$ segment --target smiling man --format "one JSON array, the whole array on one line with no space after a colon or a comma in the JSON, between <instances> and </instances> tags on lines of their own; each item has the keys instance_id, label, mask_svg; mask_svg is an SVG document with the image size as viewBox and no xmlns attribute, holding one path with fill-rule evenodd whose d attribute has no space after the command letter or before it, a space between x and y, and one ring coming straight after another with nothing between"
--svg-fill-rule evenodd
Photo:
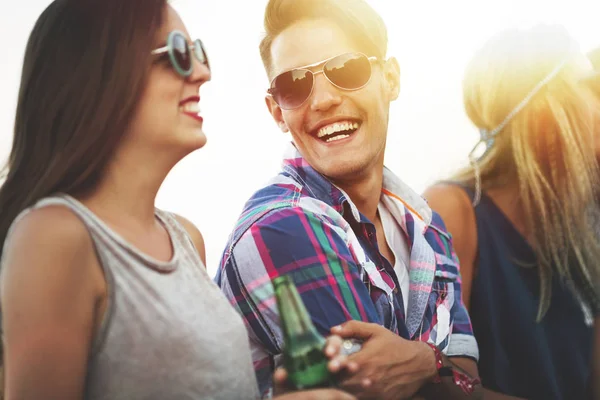
<instances>
[{"instance_id":1,"label":"smiling man","mask_svg":"<svg viewBox=\"0 0 600 400\"><path fill-rule=\"evenodd\" d=\"M380 17L364 0L270 0L265 13L266 34L259 48L270 82L265 104L282 132L290 132L293 142L283 161L282 171L266 186L250 197L226 247L216 281L246 321L253 352L254 363L261 392L268 396L273 369L281 364L283 340L271 279L284 273L292 277L318 331L327 336L331 328L352 319L376 324L346 324L346 334L368 341L355 356L361 371L341 382L342 387L377 398L402 398L425 392L444 393L445 398L468 397L476 383L478 351L467 312L462 304L458 262L443 223L422 198L384 166L390 103L399 96L400 67L394 58L386 59L387 31Z\"/></svg>"}]
</instances>

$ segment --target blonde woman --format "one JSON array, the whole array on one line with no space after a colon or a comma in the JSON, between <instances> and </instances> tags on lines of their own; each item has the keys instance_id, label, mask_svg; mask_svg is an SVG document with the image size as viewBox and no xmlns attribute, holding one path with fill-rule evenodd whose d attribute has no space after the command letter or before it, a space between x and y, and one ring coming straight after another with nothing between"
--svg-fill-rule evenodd
<instances>
[{"instance_id":1,"label":"blonde woman","mask_svg":"<svg viewBox=\"0 0 600 400\"><path fill-rule=\"evenodd\" d=\"M429 188L425 195L433 209L440 213L454 239L455 248L461 263L464 302L469 309L480 352L479 368L484 387L500 393L530 399L582 399L589 395L590 367L592 362L593 318L598 315L598 288L596 284L600 245L594 226L597 220L599 175L597 159L600 155L599 104L592 91L580 80L591 73L591 65L565 30L560 27L540 25L526 30L510 30L493 37L477 52L467 69L464 81L464 101L467 114L481 134L481 140L470 155L470 165L447 182Z\"/></svg>"}]
</instances>

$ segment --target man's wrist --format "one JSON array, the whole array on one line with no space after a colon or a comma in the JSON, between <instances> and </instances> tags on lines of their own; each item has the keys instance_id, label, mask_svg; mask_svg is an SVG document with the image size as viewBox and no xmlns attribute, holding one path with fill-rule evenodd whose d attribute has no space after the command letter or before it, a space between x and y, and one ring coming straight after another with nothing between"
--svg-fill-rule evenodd
<instances>
[{"instance_id":1,"label":"man's wrist","mask_svg":"<svg viewBox=\"0 0 600 400\"><path fill-rule=\"evenodd\" d=\"M462 391L469 395L475 390L476 386L480 385L481 381L477 378L473 378L453 364L448 358L444 356L440 349L436 346L430 343L426 343L434 353L436 371L430 382L437 384L442 382L441 376L450 377L454 384L461 388Z\"/></svg>"},{"instance_id":2,"label":"man's wrist","mask_svg":"<svg viewBox=\"0 0 600 400\"><path fill-rule=\"evenodd\" d=\"M425 378L427 382L431 382L435 383L439 382L439 369L444 365L440 364L441 360L436 353L437 347L434 346L426 342L422 342L428 366L426 376Z\"/></svg>"},{"instance_id":3,"label":"man's wrist","mask_svg":"<svg viewBox=\"0 0 600 400\"><path fill-rule=\"evenodd\" d=\"M444 366L444 360L441 352L438 347L430 343L426 342L424 343L427 345L430 356L433 360L433 369L430 376L428 378L428 382L437 383L441 383L441 377L439 372Z\"/></svg>"}]
</instances>

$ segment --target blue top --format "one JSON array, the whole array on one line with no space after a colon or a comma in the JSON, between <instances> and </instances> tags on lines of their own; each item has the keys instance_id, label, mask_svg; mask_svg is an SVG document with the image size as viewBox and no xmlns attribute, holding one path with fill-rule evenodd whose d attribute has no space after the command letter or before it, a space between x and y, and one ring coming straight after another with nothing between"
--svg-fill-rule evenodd
<instances>
[{"instance_id":1,"label":"blue top","mask_svg":"<svg viewBox=\"0 0 600 400\"><path fill-rule=\"evenodd\" d=\"M490 198L483 194L480 203L475 209L477 227L478 249L475 273L472 284L470 315L480 352L479 370L484 386L498 392L528 399L550 400L555 399L584 399L591 370L593 328L586 325L582 308L570 290L565 287L558 278L553 277L551 301L548 311L540 323L536 323L540 292L538 271L535 267L535 256L532 248L505 215ZM472 199L473 189L464 188Z\"/></svg>"}]
</instances>

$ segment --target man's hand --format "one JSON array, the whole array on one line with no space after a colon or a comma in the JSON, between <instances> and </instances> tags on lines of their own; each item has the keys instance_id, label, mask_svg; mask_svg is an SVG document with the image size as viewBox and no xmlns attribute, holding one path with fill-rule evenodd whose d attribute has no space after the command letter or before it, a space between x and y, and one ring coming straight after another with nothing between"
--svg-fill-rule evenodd
<instances>
[{"instance_id":1,"label":"man's hand","mask_svg":"<svg viewBox=\"0 0 600 400\"><path fill-rule=\"evenodd\" d=\"M357 398L343 391L331 388L333 389L318 389L297 391L275 396L273 400L350 400L355 400ZM282 368L280 368L275 371L274 377L275 385L280 389L276 389L276 393L280 393L285 392L286 388L285 383L287 379L287 372ZM330 371L331 369L331 362L330 364Z\"/></svg>"},{"instance_id":2,"label":"man's hand","mask_svg":"<svg viewBox=\"0 0 600 400\"><path fill-rule=\"evenodd\" d=\"M340 390L332 389L317 389L315 390L301 391L289 393L284 395L274 397L275 400L356 400L356 397L349 394Z\"/></svg>"},{"instance_id":3,"label":"man's hand","mask_svg":"<svg viewBox=\"0 0 600 400\"><path fill-rule=\"evenodd\" d=\"M434 377L437 372L434 353L428 345L422 342L405 340L387 329L377 324L354 321L350 321L340 326L332 328L332 333L345 338L355 338L364 340L361 351L347 357L349 362L355 362L358 366L358 371L339 381L339 386L363 399L371 398L384 399L409 399L428 381Z\"/></svg>"},{"instance_id":4,"label":"man's hand","mask_svg":"<svg viewBox=\"0 0 600 400\"><path fill-rule=\"evenodd\" d=\"M286 399L292 400L297 398L300 399L337 399L344 400L355 399L355 397L341 391L329 389L325 390L320 390L300 391L281 396L276 396L287 392L291 389L287 385L287 373L284 368L278 368L273 375L273 379L275 387L275 398L283 400ZM355 361L350 361L347 356L342 353L342 349L343 339L339 336L333 335L327 338L327 342L324 350L325 354L329 359L328 368L332 374L336 374L343 370L345 370L352 374L358 372L358 365Z\"/></svg>"}]
</instances>

